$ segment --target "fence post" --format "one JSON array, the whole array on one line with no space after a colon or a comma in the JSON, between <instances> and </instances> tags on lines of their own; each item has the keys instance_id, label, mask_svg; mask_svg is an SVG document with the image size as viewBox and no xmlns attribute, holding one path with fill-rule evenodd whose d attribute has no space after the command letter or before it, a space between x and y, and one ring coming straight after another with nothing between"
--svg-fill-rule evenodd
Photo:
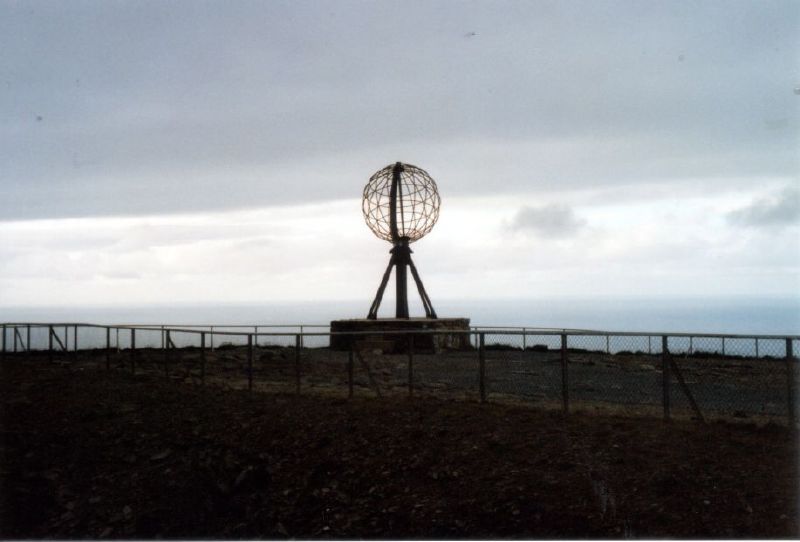
<instances>
[{"instance_id":1,"label":"fence post","mask_svg":"<svg viewBox=\"0 0 800 542\"><path fill-rule=\"evenodd\" d=\"M115 328L115 341L117 353L121 353L121 349L119 339L119 327Z\"/></svg>"},{"instance_id":2,"label":"fence post","mask_svg":"<svg viewBox=\"0 0 800 542\"><path fill-rule=\"evenodd\" d=\"M110 371L110 353L111 349L110 340L111 333L110 332L110 327L106 327L106 350L105 355L106 365L106 369ZM50 348L52 352L52 336L50 342ZM51 331L52 333L52 328Z\"/></svg>"},{"instance_id":3,"label":"fence post","mask_svg":"<svg viewBox=\"0 0 800 542\"><path fill-rule=\"evenodd\" d=\"M569 413L569 392L568 369L567 346L567 334L561 334L561 359L562 381L562 406L564 413Z\"/></svg>"},{"instance_id":4,"label":"fence post","mask_svg":"<svg viewBox=\"0 0 800 542\"><path fill-rule=\"evenodd\" d=\"M29 357L31 353L31 326L29 323L26 327L26 351L28 355Z\"/></svg>"},{"instance_id":5,"label":"fence post","mask_svg":"<svg viewBox=\"0 0 800 542\"><path fill-rule=\"evenodd\" d=\"M353 338L351 335L349 338L349 350L347 370L348 374L348 398L352 399L354 392L354 349Z\"/></svg>"},{"instance_id":6,"label":"fence post","mask_svg":"<svg viewBox=\"0 0 800 542\"><path fill-rule=\"evenodd\" d=\"M214 332L214 326L210 326L210 346L211 352L214 352L214 335L213 330Z\"/></svg>"},{"instance_id":7,"label":"fence post","mask_svg":"<svg viewBox=\"0 0 800 542\"><path fill-rule=\"evenodd\" d=\"M522 344L523 348L522 347L523 352L526 351L527 345L527 333L526 328L523 327L522 329L523 333L522 341L523 345Z\"/></svg>"},{"instance_id":8,"label":"fence post","mask_svg":"<svg viewBox=\"0 0 800 542\"><path fill-rule=\"evenodd\" d=\"M206 361L206 333L201 331L200 357L201 367L201 384L205 385Z\"/></svg>"},{"instance_id":9,"label":"fence post","mask_svg":"<svg viewBox=\"0 0 800 542\"><path fill-rule=\"evenodd\" d=\"M2 326L2 360L5 361L6 353L6 331L7 327L4 323Z\"/></svg>"},{"instance_id":10,"label":"fence post","mask_svg":"<svg viewBox=\"0 0 800 542\"><path fill-rule=\"evenodd\" d=\"M68 345L68 334L69 328L68 326L64 326L65 332L64 351L64 352L65 357L69 350Z\"/></svg>"},{"instance_id":11,"label":"fence post","mask_svg":"<svg viewBox=\"0 0 800 542\"><path fill-rule=\"evenodd\" d=\"M164 369L165 377L169 377L169 365L171 354L171 347L172 343L171 338L171 330L167 329L165 333L166 333L166 346L164 358Z\"/></svg>"},{"instance_id":12,"label":"fence post","mask_svg":"<svg viewBox=\"0 0 800 542\"><path fill-rule=\"evenodd\" d=\"M795 366L792 339L788 338L786 340L786 357L787 379L787 399L788 407L789 421L792 425L796 422L795 401L795 392L794 388L795 378Z\"/></svg>"},{"instance_id":13,"label":"fence post","mask_svg":"<svg viewBox=\"0 0 800 542\"><path fill-rule=\"evenodd\" d=\"M17 326L13 326L13 340L14 338L13 351L15 353L17 353L18 349L18 336L19 334Z\"/></svg>"},{"instance_id":14,"label":"fence post","mask_svg":"<svg viewBox=\"0 0 800 542\"><path fill-rule=\"evenodd\" d=\"M301 353L300 353L302 338L301 334L297 334L295 342L295 365L296 387L296 394L300 395L301 383L301 372L300 359Z\"/></svg>"},{"instance_id":15,"label":"fence post","mask_svg":"<svg viewBox=\"0 0 800 542\"><path fill-rule=\"evenodd\" d=\"M610 336L608 335L606 335L606 346L607 354L610 354Z\"/></svg>"},{"instance_id":16,"label":"fence post","mask_svg":"<svg viewBox=\"0 0 800 542\"><path fill-rule=\"evenodd\" d=\"M259 340L258 327L259 326L254 326L255 342L255 346L258 347L259 345L258 338Z\"/></svg>"},{"instance_id":17,"label":"fence post","mask_svg":"<svg viewBox=\"0 0 800 542\"><path fill-rule=\"evenodd\" d=\"M304 347L304 326L302 325L300 325L300 344L301 348Z\"/></svg>"},{"instance_id":18,"label":"fence post","mask_svg":"<svg viewBox=\"0 0 800 542\"><path fill-rule=\"evenodd\" d=\"M252 391L253 381L253 338L252 334L248 334L248 340L247 344L248 350L247 364L248 382L248 391Z\"/></svg>"},{"instance_id":19,"label":"fence post","mask_svg":"<svg viewBox=\"0 0 800 542\"><path fill-rule=\"evenodd\" d=\"M757 360L759 357L759 339L757 338L755 338L755 356Z\"/></svg>"},{"instance_id":20,"label":"fence post","mask_svg":"<svg viewBox=\"0 0 800 542\"><path fill-rule=\"evenodd\" d=\"M161 327L161 349L164 350L165 346L165 327L163 324Z\"/></svg>"},{"instance_id":21,"label":"fence post","mask_svg":"<svg viewBox=\"0 0 800 542\"><path fill-rule=\"evenodd\" d=\"M51 325L47 327L49 332L48 335L48 359L51 363L53 360L53 335L54 331L52 325Z\"/></svg>"},{"instance_id":22,"label":"fence post","mask_svg":"<svg viewBox=\"0 0 800 542\"><path fill-rule=\"evenodd\" d=\"M651 355L652 355L651 338L652 337L648 335L648 354Z\"/></svg>"},{"instance_id":23,"label":"fence post","mask_svg":"<svg viewBox=\"0 0 800 542\"><path fill-rule=\"evenodd\" d=\"M74 335L74 339L73 344L75 356L77 359L78 343L78 327L76 324L73 329Z\"/></svg>"},{"instance_id":24,"label":"fence post","mask_svg":"<svg viewBox=\"0 0 800 542\"><path fill-rule=\"evenodd\" d=\"M485 388L485 334L480 332L479 339L479 385L480 401L481 403L485 402L486 397Z\"/></svg>"},{"instance_id":25,"label":"fence post","mask_svg":"<svg viewBox=\"0 0 800 542\"><path fill-rule=\"evenodd\" d=\"M670 370L668 360L669 355L668 344L668 336L664 335L662 338L662 384L663 406L663 412L664 420L670 420Z\"/></svg>"},{"instance_id":26,"label":"fence post","mask_svg":"<svg viewBox=\"0 0 800 542\"><path fill-rule=\"evenodd\" d=\"M135 358L136 350L135 331L136 331L133 327L131 330L131 347L130 352L131 368L132 374L135 374Z\"/></svg>"},{"instance_id":27,"label":"fence post","mask_svg":"<svg viewBox=\"0 0 800 542\"><path fill-rule=\"evenodd\" d=\"M408 336L408 391L409 397L413 397L413 373L414 351L414 336L410 334Z\"/></svg>"},{"instance_id":28,"label":"fence post","mask_svg":"<svg viewBox=\"0 0 800 542\"><path fill-rule=\"evenodd\" d=\"M726 354L726 350L725 337L722 337L722 355L725 356Z\"/></svg>"}]
</instances>

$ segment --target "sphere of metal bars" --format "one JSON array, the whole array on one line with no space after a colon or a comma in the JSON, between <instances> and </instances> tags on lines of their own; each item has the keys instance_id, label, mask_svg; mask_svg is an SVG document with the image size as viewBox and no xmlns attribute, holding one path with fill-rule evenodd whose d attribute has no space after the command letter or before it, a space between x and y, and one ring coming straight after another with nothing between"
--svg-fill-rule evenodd
<instances>
[{"instance_id":1,"label":"sphere of metal bars","mask_svg":"<svg viewBox=\"0 0 800 542\"><path fill-rule=\"evenodd\" d=\"M437 221L441 202L436 183L425 170L409 164L402 164L397 190L395 212L398 238L406 238L410 244L429 233ZM365 220L368 226L376 236L390 242L394 241L391 229L391 198L394 163L378 171L370 178L363 191L362 209Z\"/></svg>"}]
</instances>

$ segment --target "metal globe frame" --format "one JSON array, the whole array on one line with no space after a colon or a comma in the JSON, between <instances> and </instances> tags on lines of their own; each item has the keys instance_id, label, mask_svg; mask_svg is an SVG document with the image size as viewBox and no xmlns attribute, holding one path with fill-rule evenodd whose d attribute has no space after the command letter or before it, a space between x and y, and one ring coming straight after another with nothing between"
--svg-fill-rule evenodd
<instances>
[{"instance_id":1,"label":"metal globe frame","mask_svg":"<svg viewBox=\"0 0 800 542\"><path fill-rule=\"evenodd\" d=\"M396 318L409 319L407 292L407 269L410 269L420 295L427 318L437 319L437 316L411 257L412 252L409 245L429 233L437 221L441 202L435 181L422 169L412 165L398 162L375 172L363 190L362 210L366 223L376 236L393 244L390 260L368 314L367 319L375 319L393 268L396 272Z\"/></svg>"},{"instance_id":2,"label":"metal globe frame","mask_svg":"<svg viewBox=\"0 0 800 542\"><path fill-rule=\"evenodd\" d=\"M366 223L377 237L393 243L396 238L407 237L410 243L420 239L432 230L438 219L441 201L435 181L422 169L409 164L400 164L400 176L394 189L393 183L396 164L390 165L375 173L370 179L363 191L362 210ZM392 215L397 217L396 223L397 233L392 232ZM393 210L393 200L396 206Z\"/></svg>"}]
</instances>

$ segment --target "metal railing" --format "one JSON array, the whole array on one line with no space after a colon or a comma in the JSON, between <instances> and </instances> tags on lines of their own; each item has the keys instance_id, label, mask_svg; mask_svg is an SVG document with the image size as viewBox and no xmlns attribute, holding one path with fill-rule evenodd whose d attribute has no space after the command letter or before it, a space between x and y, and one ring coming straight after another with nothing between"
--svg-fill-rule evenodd
<instances>
[{"instance_id":1,"label":"metal railing","mask_svg":"<svg viewBox=\"0 0 800 542\"><path fill-rule=\"evenodd\" d=\"M132 372L163 372L165 376L252 390L376 395L421 394L464 397L479 400L514 400L569 412L575 410L662 415L666 420L677 415L704 420L710 417L741 418L747 420L779 420L796 423L796 407L798 335L765 335L625 332L539 328L477 327L466 330L391 331L392 340L387 340L387 331L331 333L327 325L101 325L82 323L2 323L2 360L23 359L46 354L48 360L72 363L88 362L107 369L124 368ZM327 346L333 336L347 337L347 348L337 351ZM449 340L467 335L468 341ZM447 347L458 342L459 348Z\"/></svg>"}]
</instances>

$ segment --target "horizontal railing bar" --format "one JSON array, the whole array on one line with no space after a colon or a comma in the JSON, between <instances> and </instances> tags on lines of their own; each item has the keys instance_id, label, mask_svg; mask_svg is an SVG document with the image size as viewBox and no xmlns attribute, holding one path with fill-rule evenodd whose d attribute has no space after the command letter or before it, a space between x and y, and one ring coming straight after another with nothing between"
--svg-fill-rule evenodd
<instances>
[{"instance_id":1,"label":"horizontal railing bar","mask_svg":"<svg viewBox=\"0 0 800 542\"><path fill-rule=\"evenodd\" d=\"M232 328L251 328L255 327L276 328L296 328L300 327L317 328L329 328L330 324L152 324L130 323L104 324L65 322L58 322L54 323L46 322L9 322L5 323L0 323L0 326L30 326L34 327L63 326L98 327L103 328L109 327L114 328L118 327L127 329L132 328L160 328L162 327L171 329L176 327L187 328L207 328L211 327Z\"/></svg>"},{"instance_id":2,"label":"horizontal railing bar","mask_svg":"<svg viewBox=\"0 0 800 542\"><path fill-rule=\"evenodd\" d=\"M180 333L210 333L209 329L196 329L202 327L215 327L213 334L221 336L241 336L256 335L260 337L277 336L293 336L299 334L306 336L367 336L385 333L400 334L418 334L433 335L446 333L451 334L472 335L478 333L485 333L489 335L528 335L555 336L565 334L572 336L644 337L703 338L733 339L800 340L800 335L776 334L733 334L654 331L648 332L612 331L559 328L505 328L497 326L476 326L469 329L428 329L424 330L388 329L365 331L315 332L274 332L264 331L252 332L230 331L223 328L253 328L257 327L290 328L325 328L330 326L313 324L247 325L189 325L182 327L171 325L103 324L79 323L43 323L0 323L7 327L18 327L29 326L37 328L57 327L64 326L87 328L136 330L160 332L164 329Z\"/></svg>"}]
</instances>

